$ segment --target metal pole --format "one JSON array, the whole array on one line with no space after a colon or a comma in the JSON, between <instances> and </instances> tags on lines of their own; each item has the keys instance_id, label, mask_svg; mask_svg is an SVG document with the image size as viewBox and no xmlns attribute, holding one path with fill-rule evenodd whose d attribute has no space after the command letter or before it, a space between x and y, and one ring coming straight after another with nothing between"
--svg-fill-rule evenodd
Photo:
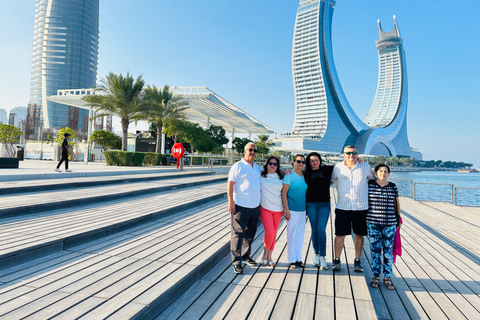
<instances>
[{"instance_id":1,"label":"metal pole","mask_svg":"<svg viewBox=\"0 0 480 320\"><path fill-rule=\"evenodd\" d=\"M414 187L414 199L416 202L416 188L417 184L415 182Z\"/></svg>"},{"instance_id":2,"label":"metal pole","mask_svg":"<svg viewBox=\"0 0 480 320\"><path fill-rule=\"evenodd\" d=\"M457 198L458 194L457 193L457 188L455 188L455 206L457 206Z\"/></svg>"},{"instance_id":3,"label":"metal pole","mask_svg":"<svg viewBox=\"0 0 480 320\"><path fill-rule=\"evenodd\" d=\"M451 203L455 202L454 201L454 187L452 183L451 188Z\"/></svg>"}]
</instances>

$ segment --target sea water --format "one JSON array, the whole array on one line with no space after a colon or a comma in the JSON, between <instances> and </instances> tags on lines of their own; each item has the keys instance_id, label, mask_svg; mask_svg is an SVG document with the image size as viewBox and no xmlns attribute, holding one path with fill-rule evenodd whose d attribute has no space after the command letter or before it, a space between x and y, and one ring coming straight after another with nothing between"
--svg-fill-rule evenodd
<instances>
[{"instance_id":1,"label":"sea water","mask_svg":"<svg viewBox=\"0 0 480 320\"><path fill-rule=\"evenodd\" d=\"M398 187L400 196L409 196L414 197L418 200L442 201L444 202L455 203L455 190L457 193L457 205L470 206L480 206L480 173L469 173L449 171L423 171L419 172L391 172L389 180L395 183ZM475 189L464 189L462 188L477 188ZM398 179L406 179L404 180L396 180Z\"/></svg>"}]
</instances>

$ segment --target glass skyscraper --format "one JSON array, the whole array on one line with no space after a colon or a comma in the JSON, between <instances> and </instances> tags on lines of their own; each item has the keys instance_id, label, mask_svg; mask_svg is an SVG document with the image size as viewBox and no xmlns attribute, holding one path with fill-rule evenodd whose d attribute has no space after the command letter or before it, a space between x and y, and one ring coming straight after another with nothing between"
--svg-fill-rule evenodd
<instances>
[{"instance_id":1,"label":"glass skyscraper","mask_svg":"<svg viewBox=\"0 0 480 320\"><path fill-rule=\"evenodd\" d=\"M99 26L99 0L36 0L34 32L29 106L35 105L40 108L40 113L43 120L43 127L59 129L67 126L75 130L87 130L88 111L48 101L47 96L56 95L58 89L90 88L95 86L97 69Z\"/></svg>"},{"instance_id":2,"label":"glass skyscraper","mask_svg":"<svg viewBox=\"0 0 480 320\"><path fill-rule=\"evenodd\" d=\"M355 114L344 93L337 74L333 56L331 32L335 0L300 0L295 23L292 50L292 67L295 97L295 117L292 132L289 137L275 140L274 149L298 151L319 151L341 153L346 145L356 145L360 153L393 156L403 155L421 159L421 153L411 150L407 136L406 116L407 106L407 86L406 65L402 39L395 19L394 29L388 33L382 30L379 22L380 39L376 42L379 53L379 74L377 90L371 109L363 121Z\"/></svg>"}]
</instances>

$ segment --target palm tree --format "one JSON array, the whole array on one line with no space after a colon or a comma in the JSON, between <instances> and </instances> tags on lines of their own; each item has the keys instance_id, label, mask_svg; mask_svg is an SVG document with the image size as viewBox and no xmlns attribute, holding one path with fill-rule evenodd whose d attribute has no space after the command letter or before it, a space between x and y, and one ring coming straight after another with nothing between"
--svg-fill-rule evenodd
<instances>
[{"instance_id":1,"label":"palm tree","mask_svg":"<svg viewBox=\"0 0 480 320\"><path fill-rule=\"evenodd\" d=\"M132 119L136 120L142 117L139 109L141 94L145 83L140 74L136 80L127 72L125 77L121 74L118 75L111 72L100 82L96 89L104 94L98 95L85 96L83 99L87 104L98 108L95 117L110 115L116 116L121 119L122 131L122 150L126 152L127 148L128 127Z\"/></svg>"},{"instance_id":2,"label":"palm tree","mask_svg":"<svg viewBox=\"0 0 480 320\"><path fill-rule=\"evenodd\" d=\"M175 95L170 90L169 86L165 85L163 89L148 85L144 92L144 97L141 106L141 112L145 115L149 122L155 124L157 131L156 152L159 154L160 150L162 133L164 122L169 119L178 119L183 117L182 111L188 108L188 101L182 100L181 96Z\"/></svg>"},{"instance_id":3,"label":"palm tree","mask_svg":"<svg viewBox=\"0 0 480 320\"><path fill-rule=\"evenodd\" d=\"M268 134L265 134L261 135L257 135L257 140L254 141L257 147L258 153L263 154L268 154L269 149L273 144L274 143L269 140L269 136Z\"/></svg>"}]
</instances>

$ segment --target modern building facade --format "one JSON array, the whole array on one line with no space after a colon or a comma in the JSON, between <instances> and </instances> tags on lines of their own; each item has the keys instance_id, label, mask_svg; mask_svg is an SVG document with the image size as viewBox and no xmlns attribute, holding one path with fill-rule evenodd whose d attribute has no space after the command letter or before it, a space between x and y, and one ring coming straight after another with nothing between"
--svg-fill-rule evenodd
<instances>
[{"instance_id":1,"label":"modern building facade","mask_svg":"<svg viewBox=\"0 0 480 320\"><path fill-rule=\"evenodd\" d=\"M8 122L7 111L4 109L0 109L0 124L8 124Z\"/></svg>"},{"instance_id":2,"label":"modern building facade","mask_svg":"<svg viewBox=\"0 0 480 320\"><path fill-rule=\"evenodd\" d=\"M408 141L406 124L407 98L408 94L405 56L403 45L395 18L395 25L392 31L384 32L379 23L380 39L376 42L379 53L379 74L376 96L369 112L363 121L355 114L344 93L337 74L333 56L331 32L335 0L300 0L296 18L292 50L292 65L295 99L295 118L291 135L285 138L275 140L275 149L298 151L319 151L327 153L341 153L344 146L352 144L357 146L360 153L393 156L403 155L421 159L421 154L411 149Z\"/></svg>"},{"instance_id":3,"label":"modern building facade","mask_svg":"<svg viewBox=\"0 0 480 320\"><path fill-rule=\"evenodd\" d=\"M13 117L13 125L20 128L20 123L21 121L25 121L27 116L27 107L19 106L10 110L9 117Z\"/></svg>"},{"instance_id":4,"label":"modern building facade","mask_svg":"<svg viewBox=\"0 0 480 320\"><path fill-rule=\"evenodd\" d=\"M49 95L56 95L58 89L83 88L95 87L96 81L99 31L99 0L36 0L30 93L29 106L40 106L43 127L59 129L67 126L75 130L87 131L88 111L71 106L67 106L46 100Z\"/></svg>"}]
</instances>

